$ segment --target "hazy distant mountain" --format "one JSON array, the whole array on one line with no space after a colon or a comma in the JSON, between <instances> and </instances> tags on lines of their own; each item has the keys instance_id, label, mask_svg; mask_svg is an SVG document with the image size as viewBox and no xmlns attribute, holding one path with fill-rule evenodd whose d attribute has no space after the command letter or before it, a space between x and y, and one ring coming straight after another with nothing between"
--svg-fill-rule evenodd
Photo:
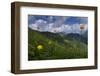
<instances>
[{"instance_id":1,"label":"hazy distant mountain","mask_svg":"<svg viewBox=\"0 0 100 76\"><path fill-rule=\"evenodd\" d=\"M82 35L83 37L88 38L88 31L85 31Z\"/></svg>"},{"instance_id":2,"label":"hazy distant mountain","mask_svg":"<svg viewBox=\"0 0 100 76\"><path fill-rule=\"evenodd\" d=\"M59 42L63 43L63 41L64 39L73 40L79 41L84 43L87 44L87 32L85 32L85 33L81 35L77 33L68 33L70 34L59 33L45 32L41 32L34 30L37 32L41 34L50 39L59 41Z\"/></svg>"},{"instance_id":3,"label":"hazy distant mountain","mask_svg":"<svg viewBox=\"0 0 100 76\"><path fill-rule=\"evenodd\" d=\"M57 33L45 32L41 32L41 34L42 34L48 38L50 39L57 40L61 42L63 42L64 39L73 40L79 41L84 43L87 44L87 37L86 33L82 35L81 35L77 33L75 33L63 34L59 33L61 34Z\"/></svg>"},{"instance_id":4,"label":"hazy distant mountain","mask_svg":"<svg viewBox=\"0 0 100 76\"><path fill-rule=\"evenodd\" d=\"M65 37L70 40L77 40L87 44L87 37L84 37L84 36L77 33L69 33L71 34L67 34Z\"/></svg>"}]
</instances>

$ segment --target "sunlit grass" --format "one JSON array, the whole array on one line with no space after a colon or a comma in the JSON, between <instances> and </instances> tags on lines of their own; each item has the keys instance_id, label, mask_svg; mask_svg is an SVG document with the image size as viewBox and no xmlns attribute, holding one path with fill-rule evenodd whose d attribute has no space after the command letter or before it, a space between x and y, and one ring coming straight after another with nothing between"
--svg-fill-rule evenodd
<instances>
[{"instance_id":1,"label":"sunlit grass","mask_svg":"<svg viewBox=\"0 0 100 76\"><path fill-rule=\"evenodd\" d=\"M54 39L50 39L44 36L40 33L35 31L29 30L28 41L29 46L28 47L28 59L31 60L46 60L50 59L48 60L53 59L70 59L83 58L87 58L88 53L87 50L87 45L81 42L73 40L72 42L72 40L62 39L61 43L60 40L57 40L62 38L55 38L55 41Z\"/></svg>"}]
</instances>

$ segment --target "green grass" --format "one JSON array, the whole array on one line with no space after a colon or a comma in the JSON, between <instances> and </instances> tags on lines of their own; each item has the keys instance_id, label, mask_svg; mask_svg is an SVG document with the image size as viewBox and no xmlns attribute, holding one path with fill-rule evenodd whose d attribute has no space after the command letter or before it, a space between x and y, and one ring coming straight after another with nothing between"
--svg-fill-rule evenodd
<instances>
[{"instance_id":1,"label":"green grass","mask_svg":"<svg viewBox=\"0 0 100 76\"><path fill-rule=\"evenodd\" d=\"M56 38L55 36L55 40L53 37L48 37L41 34L40 32L34 31L30 29L28 31L28 60L43 60L58 59L74 59L78 58L76 59L83 58L87 58L88 53L87 49L87 45L79 41L73 40L68 40L66 37L66 39L62 37L61 39L59 36L56 36L60 38ZM40 45L42 46L42 49L40 49L36 48Z\"/></svg>"}]
</instances>

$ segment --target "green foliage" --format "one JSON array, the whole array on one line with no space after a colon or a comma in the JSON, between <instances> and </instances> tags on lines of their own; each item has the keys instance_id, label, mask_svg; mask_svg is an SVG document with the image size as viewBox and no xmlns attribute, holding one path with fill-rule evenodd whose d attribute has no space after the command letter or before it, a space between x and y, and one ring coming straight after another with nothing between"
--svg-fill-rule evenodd
<instances>
[{"instance_id":1,"label":"green foliage","mask_svg":"<svg viewBox=\"0 0 100 76\"><path fill-rule=\"evenodd\" d=\"M45 33L39 33L41 32L34 31L30 29L28 31L28 59L31 60L46 60L50 59L48 60L53 59L68 59L83 58L87 58L88 53L87 50L87 45L79 41L75 40L70 40L61 36L57 34L53 35L48 34L48 35L43 34ZM38 46L41 45L42 47L42 49L37 49L37 45Z\"/></svg>"}]
</instances>

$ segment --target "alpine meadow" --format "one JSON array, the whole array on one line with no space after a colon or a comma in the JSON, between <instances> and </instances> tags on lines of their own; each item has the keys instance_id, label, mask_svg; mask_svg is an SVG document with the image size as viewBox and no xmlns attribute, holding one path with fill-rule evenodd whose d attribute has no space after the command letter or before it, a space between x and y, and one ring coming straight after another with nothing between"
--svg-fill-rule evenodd
<instances>
[{"instance_id":1,"label":"alpine meadow","mask_svg":"<svg viewBox=\"0 0 100 76\"><path fill-rule=\"evenodd\" d=\"M45 60L62 59L77 59L88 58L88 17L83 17L67 16L60 16L44 15L28 15L28 60L32 61L33 60Z\"/></svg>"}]
</instances>

